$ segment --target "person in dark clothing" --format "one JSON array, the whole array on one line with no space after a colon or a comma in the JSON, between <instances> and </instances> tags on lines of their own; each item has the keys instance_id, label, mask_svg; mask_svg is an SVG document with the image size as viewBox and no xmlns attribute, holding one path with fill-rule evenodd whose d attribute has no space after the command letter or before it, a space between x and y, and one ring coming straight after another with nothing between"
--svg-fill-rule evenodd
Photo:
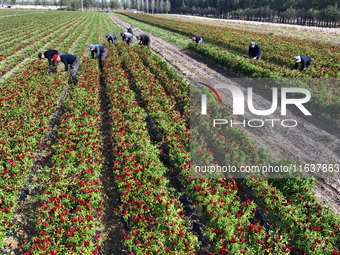
<instances>
[{"instance_id":1,"label":"person in dark clothing","mask_svg":"<svg viewBox=\"0 0 340 255\"><path fill-rule=\"evenodd\" d=\"M149 47L150 43L150 38L149 36L145 34L141 34L141 35L136 36L137 40L139 40L138 45L141 45Z\"/></svg>"},{"instance_id":2,"label":"person in dark clothing","mask_svg":"<svg viewBox=\"0 0 340 255\"><path fill-rule=\"evenodd\" d=\"M94 45L91 44L89 47L91 52L92 59L98 59L99 65L100 68L102 69L104 65L104 61L106 57L107 53L107 49L102 45L98 44ZM96 56L95 54L96 52Z\"/></svg>"},{"instance_id":3,"label":"person in dark clothing","mask_svg":"<svg viewBox=\"0 0 340 255\"><path fill-rule=\"evenodd\" d=\"M199 36L196 36L192 37L192 40L198 44L202 44L203 42L203 38Z\"/></svg>"},{"instance_id":4,"label":"person in dark clothing","mask_svg":"<svg viewBox=\"0 0 340 255\"><path fill-rule=\"evenodd\" d=\"M134 34L132 28L131 27L127 27L127 32L133 35Z\"/></svg>"},{"instance_id":5,"label":"person in dark clothing","mask_svg":"<svg viewBox=\"0 0 340 255\"><path fill-rule=\"evenodd\" d=\"M73 55L69 54L64 54L60 55L54 55L53 58L54 63L63 62L65 66L64 71L68 71L68 65L70 65L70 72L74 85L78 84L77 83L77 73L80 66L80 62L78 58Z\"/></svg>"},{"instance_id":6,"label":"person in dark clothing","mask_svg":"<svg viewBox=\"0 0 340 255\"><path fill-rule=\"evenodd\" d=\"M61 55L61 53L59 51L55 50L48 50L43 53L39 53L38 56L39 59L45 59L45 57L48 61L50 71L53 66L57 66L57 64L54 64L53 59L52 59L54 55Z\"/></svg>"},{"instance_id":7,"label":"person in dark clothing","mask_svg":"<svg viewBox=\"0 0 340 255\"><path fill-rule=\"evenodd\" d=\"M313 61L311 57L307 56L296 56L295 59L295 64L294 69L297 69L299 64L301 64L300 71L304 71L303 70L309 71L309 70L312 65Z\"/></svg>"},{"instance_id":8,"label":"person in dark clothing","mask_svg":"<svg viewBox=\"0 0 340 255\"><path fill-rule=\"evenodd\" d=\"M127 43L129 45L131 44L133 36L131 33L125 32L120 33L121 36L123 41Z\"/></svg>"},{"instance_id":9,"label":"person in dark clothing","mask_svg":"<svg viewBox=\"0 0 340 255\"><path fill-rule=\"evenodd\" d=\"M249 52L248 52L250 60L251 59L257 59L259 62L261 59L261 50L259 46L260 45L255 44L255 42L251 42L249 48Z\"/></svg>"},{"instance_id":10,"label":"person in dark clothing","mask_svg":"<svg viewBox=\"0 0 340 255\"><path fill-rule=\"evenodd\" d=\"M106 35L106 38L108 42L108 44L110 44L110 40L112 44L116 43L117 39L115 35L109 34L110 35Z\"/></svg>"}]
</instances>

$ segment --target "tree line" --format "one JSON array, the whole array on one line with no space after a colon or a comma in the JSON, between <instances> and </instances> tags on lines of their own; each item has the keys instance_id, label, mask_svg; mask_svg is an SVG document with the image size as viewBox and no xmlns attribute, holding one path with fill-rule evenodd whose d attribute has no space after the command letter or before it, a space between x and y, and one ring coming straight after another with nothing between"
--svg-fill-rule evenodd
<instances>
[{"instance_id":1,"label":"tree line","mask_svg":"<svg viewBox=\"0 0 340 255\"><path fill-rule=\"evenodd\" d=\"M25 4L67 6L66 10L75 10L96 8L102 10L109 9L113 10L118 9L130 10L135 8L138 12L149 13L167 13L202 16L217 18L236 19L254 21L260 21L284 23L315 26L340 27L340 0L284 0L286 1L278 0L8 0L12 4Z\"/></svg>"},{"instance_id":2,"label":"tree line","mask_svg":"<svg viewBox=\"0 0 340 255\"><path fill-rule=\"evenodd\" d=\"M340 0L284 0L286 1L278 0L171 0L171 13L197 15L218 18L239 19L243 20L288 23L304 25L321 26L340 26Z\"/></svg>"}]
</instances>

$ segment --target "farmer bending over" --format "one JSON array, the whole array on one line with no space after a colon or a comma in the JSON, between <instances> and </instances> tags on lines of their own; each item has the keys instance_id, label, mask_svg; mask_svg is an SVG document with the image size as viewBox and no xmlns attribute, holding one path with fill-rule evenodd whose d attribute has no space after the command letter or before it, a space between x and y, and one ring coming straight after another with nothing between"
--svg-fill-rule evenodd
<instances>
[{"instance_id":1,"label":"farmer bending over","mask_svg":"<svg viewBox=\"0 0 340 255\"><path fill-rule=\"evenodd\" d=\"M70 72L74 86L75 85L77 84L77 78L76 78L80 63L79 59L73 55L69 54L63 54L61 55L54 55L53 57L54 63L63 62L65 66L65 67L64 71L68 71L68 65L70 65Z\"/></svg>"},{"instance_id":2,"label":"farmer bending over","mask_svg":"<svg viewBox=\"0 0 340 255\"><path fill-rule=\"evenodd\" d=\"M199 36L196 36L192 37L192 40L198 44L202 44L203 42L203 38Z\"/></svg>"},{"instance_id":3,"label":"farmer bending over","mask_svg":"<svg viewBox=\"0 0 340 255\"><path fill-rule=\"evenodd\" d=\"M249 50L248 54L250 59L257 59L259 62L261 58L261 50L259 46L260 45L255 44L255 42L251 42L249 48Z\"/></svg>"},{"instance_id":4,"label":"farmer bending over","mask_svg":"<svg viewBox=\"0 0 340 255\"><path fill-rule=\"evenodd\" d=\"M104 61L106 57L107 53L107 49L102 45L98 44L94 45L91 44L89 47L91 52L92 59L98 59L99 65L100 68L102 69L104 65Z\"/></svg>"},{"instance_id":5,"label":"farmer bending over","mask_svg":"<svg viewBox=\"0 0 340 255\"><path fill-rule=\"evenodd\" d=\"M300 71L306 70L307 71L309 70L313 62L312 58L308 56L296 56L295 59L295 64L294 69L297 69L299 64L301 64Z\"/></svg>"},{"instance_id":6,"label":"farmer bending over","mask_svg":"<svg viewBox=\"0 0 340 255\"><path fill-rule=\"evenodd\" d=\"M142 35L136 36L137 40L139 40L138 45L141 45L149 47L150 43L150 38L149 36L145 34L140 34Z\"/></svg>"},{"instance_id":7,"label":"farmer bending over","mask_svg":"<svg viewBox=\"0 0 340 255\"><path fill-rule=\"evenodd\" d=\"M39 53L38 56L39 59L45 59L45 57L48 61L48 66L51 72L52 67L54 67L58 65L58 63L56 64L54 64L53 59L52 59L54 55L61 55L61 53L59 51L55 50L48 50L43 53Z\"/></svg>"}]
</instances>

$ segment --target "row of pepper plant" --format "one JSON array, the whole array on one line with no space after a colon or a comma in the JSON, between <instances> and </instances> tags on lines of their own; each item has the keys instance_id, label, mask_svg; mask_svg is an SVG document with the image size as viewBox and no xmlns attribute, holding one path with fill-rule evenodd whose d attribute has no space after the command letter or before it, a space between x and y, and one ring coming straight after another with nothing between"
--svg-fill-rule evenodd
<instances>
[{"instance_id":1,"label":"row of pepper plant","mask_svg":"<svg viewBox=\"0 0 340 255\"><path fill-rule=\"evenodd\" d=\"M172 188L168 187L170 181L164 178L167 169L160 160L160 152L158 147L154 145L149 133L147 121L148 115L143 108L139 106L135 92L129 88L136 85L135 80L131 81L132 71L126 64L131 61L124 43L118 46L119 53L111 49L107 62L105 74L108 93L112 106L110 113L112 120L114 165L113 170L115 174L118 188L121 195L121 206L119 210L130 230L124 234L124 243L133 254L152 254L156 253L163 254L194 254L198 244L197 237L188 231L188 223L185 222L183 210L176 193ZM147 81L139 80L139 84Z\"/></svg>"},{"instance_id":2,"label":"row of pepper plant","mask_svg":"<svg viewBox=\"0 0 340 255\"><path fill-rule=\"evenodd\" d=\"M128 226L124 233L124 244L132 254L195 254L199 249L198 233L190 229L193 222L187 219L180 198L183 192L192 201L195 213L202 217L203 234L209 241L210 251L214 254L288 254L292 251L302 254L337 254L339 247L339 218L316 202L308 182L293 188L288 192L286 184L291 184L292 180L282 181L251 178L241 181L225 176L206 176L193 172L190 161L195 154L207 164L256 164L272 162L269 156L261 150L241 131L234 129L211 130L206 126L208 121L195 111L190 114L189 104L190 100L189 86L163 63L143 47L130 47L122 43L110 46L103 73L98 72L97 62L89 59L87 45L91 43L106 42L104 35L117 29L104 13L86 14L85 25L80 25L58 50L76 54L81 60L78 85L68 88L67 74L51 74L41 79L47 68L46 63L35 61L0 89L4 99L0 103L8 110L0 115L4 123L1 134L7 139L0 144L1 168L1 212L3 238L16 225L12 226L14 214L18 210L17 199L23 187L27 186L27 177L36 159L34 153L41 149L41 143L51 131L49 125L61 93L66 90L68 95L63 105L63 113L54 132L58 134L49 149L50 162L39 167L34 182L29 184L35 187L30 203L37 204L34 221L36 233L27 240L22 250L28 254L99 254L105 240L101 222L104 209L101 170L103 166L101 126L100 91L106 85L109 99L113 143L112 148L113 171L120 196L121 204L113 213L121 215ZM173 174L178 177L186 189L182 192L177 191L168 177ZM270 225L266 226L256 218L259 211ZM58 47L63 39L59 37L48 46ZM193 119L200 124L190 129L190 123ZM209 139L205 140L200 135L204 131ZM22 102L22 95L29 99ZM21 124L24 115L26 120Z\"/></svg>"},{"instance_id":3,"label":"row of pepper plant","mask_svg":"<svg viewBox=\"0 0 340 255\"><path fill-rule=\"evenodd\" d=\"M223 153L229 156L233 154L232 158L224 159L224 163L241 164L262 164L266 161L268 161L268 156L260 151L254 150L253 144L247 145L249 139L246 139L242 132L235 130L228 130L228 132L222 132L218 134L210 136L209 137L219 144L211 147L216 148L225 148L227 143L231 145L226 148L233 148L229 150L235 150L235 151L230 151L226 154L225 152ZM297 190L294 195L297 197L304 198L303 203L300 201L297 205L297 209L299 213L294 213L300 215L301 211L307 218L311 218L314 211L320 212L318 219L315 219L311 224L315 226L319 224L320 221L324 222L328 224L325 231L320 235L318 240L322 239L322 237L327 236L327 231L331 232L333 236L336 235L337 230L337 226L335 223L337 218L326 210L323 211L323 207L317 203L315 197L312 193L310 188L307 188L310 183L308 181L306 185L300 194ZM145 64L149 58L151 63L155 61L154 59L150 58L148 52L138 52L140 56L143 60ZM261 182L257 180L258 182L266 184L268 189L275 193L280 193L275 188L270 186L265 181L261 181ZM308 241L307 240L304 247L300 249L310 250L314 244ZM285 240L282 238L281 242L289 240L289 245L295 244L295 241L290 239L292 238L284 234ZM277 250L274 252L288 252L291 248L291 246L284 246L287 250ZM332 238L327 240L333 244L333 245L337 243L337 238ZM208 124L208 122L201 119L195 120L196 123L203 123ZM314 208L306 212L304 208L305 204L309 204L309 208ZM206 126L202 125L204 129L200 132L207 132L207 130L211 130ZM225 141L224 134L229 134L228 141ZM335 250L334 246L329 245L328 250ZM254 154L252 161L248 161L251 159L250 154ZM322 247L322 251L320 252L325 252L326 247ZM285 201L285 197L281 196L281 201ZM171 148L169 153L172 155L178 155L178 153L171 154ZM299 232L300 236L301 234L298 228L294 229ZM306 237L312 236L309 232ZM252 188L252 186L248 184L248 188ZM277 217L277 213L272 217ZM194 117L200 117L199 114ZM276 239L281 237L275 236ZM208 196L209 200L212 196ZM198 204L202 204L201 200ZM292 202L292 199L287 200ZM149 63L148 66L153 65ZM195 151L193 148L191 152ZM288 204L283 202L286 206ZM277 230L281 228L276 227ZM135 62L139 62L137 59ZM203 148L200 145L199 148ZM300 204L302 204L300 209ZM195 148L196 146L191 147Z\"/></svg>"},{"instance_id":4,"label":"row of pepper plant","mask_svg":"<svg viewBox=\"0 0 340 255\"><path fill-rule=\"evenodd\" d=\"M57 142L52 145L50 149L52 153L50 166L46 166L39 172L36 184L39 188L39 194L35 194L34 199L39 206L35 217L37 234L25 245L26 254L40 254L45 252L49 254L99 254L104 238L101 222L104 206L103 202L101 178L102 162L103 155L101 150L102 140L100 128L101 120L100 116L101 112L99 102L99 70L96 62L89 59L87 51L87 45L99 37L96 29L100 26L99 15L90 15L91 20L77 32L78 36L76 41L72 46L73 53L81 59L81 67L78 74L78 86L68 88L68 96L63 104L64 112L59 121L57 132Z\"/></svg>"},{"instance_id":5,"label":"row of pepper plant","mask_svg":"<svg viewBox=\"0 0 340 255\"><path fill-rule=\"evenodd\" d=\"M181 174L184 183L186 183L186 191L190 197L194 200L198 208L200 214L204 215L208 220L203 223L208 225L209 227L205 232L206 237L212 242L213 250L223 253L226 252L236 253L241 252L264 252L264 248L255 241L265 239L262 242L266 243L266 236L263 227L258 224L253 224L249 219L253 218L255 204L249 200L242 201L237 196L237 184L232 179L228 180L208 180L204 178L190 178L190 170L184 167L189 165L190 158L188 145L190 136L188 130L187 123L181 119L179 111L175 110L174 103L175 101L170 95L166 94L165 89L151 73L144 67L140 63L139 56L147 57L147 51L143 54L130 52L129 56L133 61L125 64L131 66L129 70L132 74L134 80L138 87L139 92L146 107L147 112L156 125L158 131L161 135L162 139L162 145L169 150L169 157ZM235 235L234 229L243 226L249 227L251 225L259 231L250 231L239 236ZM268 246L268 251L277 252L280 254L285 254L286 250L285 246L281 248L272 244ZM137 82L141 80L150 82L148 84ZM158 96L154 96L156 91Z\"/></svg>"},{"instance_id":6,"label":"row of pepper plant","mask_svg":"<svg viewBox=\"0 0 340 255\"><path fill-rule=\"evenodd\" d=\"M282 179L281 183L276 182L273 186L266 179L260 178L254 174L254 177L250 176L244 176L245 181L241 183L243 192L258 205L260 212L265 215L271 230L278 233L289 240L288 245L294 252L309 252L313 251L317 254L330 254L338 248L338 236L337 238L339 217L332 213L317 202L316 196L311 192L314 185L313 180L305 180L298 176L291 176L292 179ZM208 139L210 147L214 149L214 154L219 156L220 165L230 165L238 166L238 170L241 165L288 165L294 162L273 162L263 152L259 151L251 143L247 146L248 140L240 131L225 128L217 131L212 131L210 127L211 121L204 119L199 112L193 115L195 123L200 123L197 127L202 129L198 133L206 132L204 136ZM289 185L291 192L285 196L280 190L281 188L285 192ZM290 187L295 182L301 187ZM323 227L318 229L321 222Z\"/></svg>"},{"instance_id":7,"label":"row of pepper plant","mask_svg":"<svg viewBox=\"0 0 340 255\"><path fill-rule=\"evenodd\" d=\"M38 233L30 243L29 251L25 254L40 254L44 252L51 254L98 254L102 240L101 225L100 219L103 214L102 189L100 176L102 165L100 122L100 110L98 102L99 94L99 70L95 63L90 60L82 59L82 72L85 77L72 89L64 103L65 112L60 119L58 127L58 141L50 147L53 152L51 159L51 166L45 166L39 173L36 183L40 188L40 194L34 197L38 202L36 217L36 228Z\"/></svg>"},{"instance_id":8,"label":"row of pepper plant","mask_svg":"<svg viewBox=\"0 0 340 255\"><path fill-rule=\"evenodd\" d=\"M16 16L3 18L5 22L5 25L16 24L16 23L23 24L23 28L20 32L17 31L17 26L12 29L1 31L4 49L1 54L0 71L0 75L3 75L28 58L37 58L38 49L42 50L47 45L54 43L61 50L72 41L76 40L79 32L78 30L81 29L81 24L88 23L88 15L77 15L80 17L75 22L71 22L75 17L71 15L65 15L64 13L60 13L51 17L51 14L46 13L38 16L32 15L28 18L27 15L23 16ZM75 30L75 33L70 33L70 31Z\"/></svg>"},{"instance_id":9,"label":"row of pepper plant","mask_svg":"<svg viewBox=\"0 0 340 255\"><path fill-rule=\"evenodd\" d=\"M1 147L1 218L2 220L1 224L1 248L3 244L4 237L13 231L13 219L17 212L21 210L22 206L19 207L18 200L23 189L35 184L27 182L29 177L36 169L36 158L35 154L43 149L41 146L46 136L47 138L51 133L50 127L57 107L59 98L65 90L67 75L61 74L57 75L53 74L47 74L47 65L45 61L35 61L25 66L25 70L18 74L17 76L6 81L5 86L1 86L1 94L2 96L1 105L4 110L1 114L2 124L2 135L5 139L2 140ZM83 25L75 29L71 26L63 33L55 36L55 41L50 42L48 45L53 48L57 48L60 52L68 52L69 46L77 42L76 36L80 34L78 38L82 38L81 32L85 30ZM93 15L87 15L86 18L89 25ZM84 45L82 45L81 51L84 51ZM88 24L86 30L90 30ZM75 36L64 36L67 34ZM44 77L43 81L40 77Z\"/></svg>"}]
</instances>

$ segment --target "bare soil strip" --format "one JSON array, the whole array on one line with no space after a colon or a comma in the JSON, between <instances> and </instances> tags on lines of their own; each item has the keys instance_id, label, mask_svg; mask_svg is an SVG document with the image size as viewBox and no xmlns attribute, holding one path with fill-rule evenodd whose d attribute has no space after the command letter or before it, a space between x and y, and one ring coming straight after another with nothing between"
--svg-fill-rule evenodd
<instances>
[{"instance_id":1,"label":"bare soil strip","mask_svg":"<svg viewBox=\"0 0 340 255\"><path fill-rule=\"evenodd\" d=\"M269 150L275 159L291 158L300 164L321 163L327 162L334 164L339 163L340 143L339 124L322 117L313 115L311 118L304 118L301 113L293 109L287 112L285 119L294 119L298 122L298 126L293 128L274 127L258 128L245 127L244 129L260 146ZM223 84L232 84L238 86L246 95L246 88L231 79L237 77L231 73L199 56L181 49L178 47L158 37L151 35L151 50L172 66L187 80L192 84L198 86L199 81L209 84L216 82ZM340 215L340 182L339 178L326 178L319 179L315 191L319 201L329 203L329 208ZM269 109L271 104L270 96L272 92L261 89L254 91L253 99L255 107L259 109ZM116 15L108 14L113 21L125 31L129 24L121 20ZM230 95L222 91L223 102L230 108L232 105L232 99ZM265 118L267 119L282 119L281 113L275 113ZM134 34L148 33L134 26ZM254 119L251 114L247 113L242 117L247 120Z\"/></svg>"}]
</instances>

